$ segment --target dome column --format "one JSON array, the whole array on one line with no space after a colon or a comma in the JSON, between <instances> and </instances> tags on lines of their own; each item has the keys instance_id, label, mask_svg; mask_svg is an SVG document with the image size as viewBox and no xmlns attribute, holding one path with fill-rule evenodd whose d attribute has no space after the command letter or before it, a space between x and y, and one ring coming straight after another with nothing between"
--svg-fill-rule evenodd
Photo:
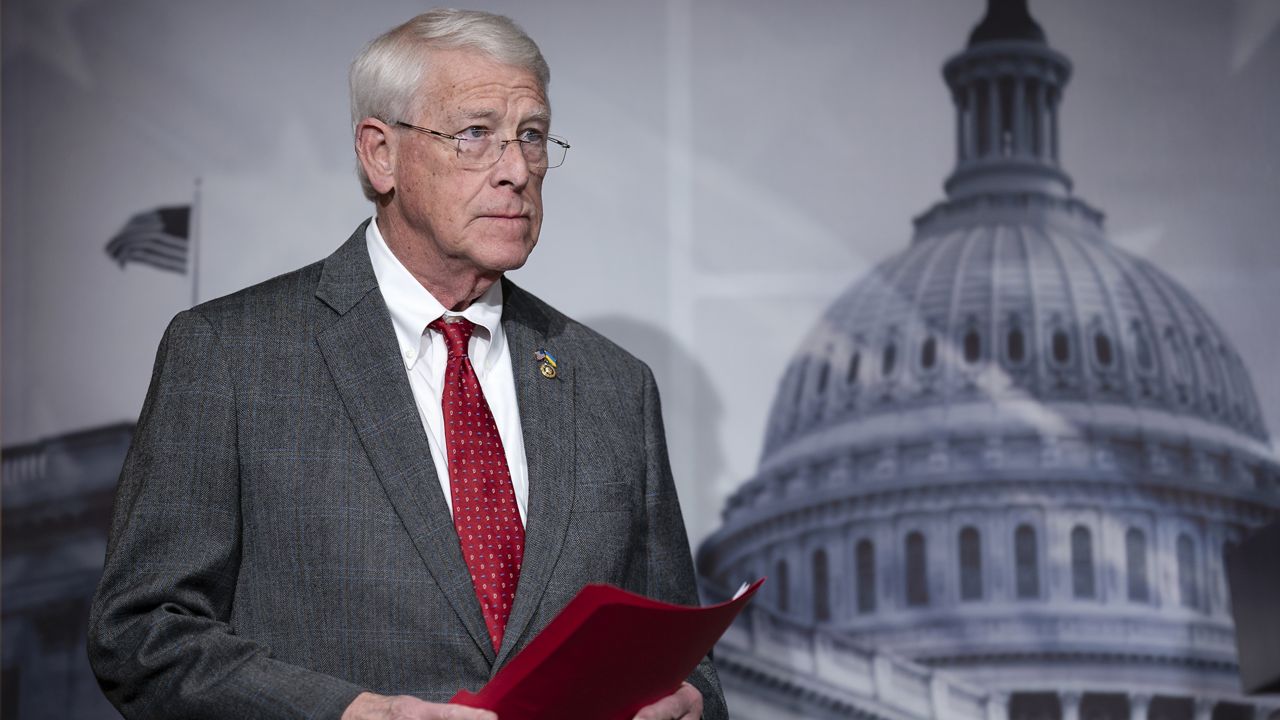
<instances>
[{"instance_id":1,"label":"dome column","mask_svg":"<svg viewBox=\"0 0 1280 720\"><path fill-rule=\"evenodd\" d=\"M1080 706L1082 698L1082 692L1071 690L1073 691L1065 691L1059 694L1059 698L1062 712L1061 716L1062 720L1080 720Z\"/></svg>"},{"instance_id":2,"label":"dome column","mask_svg":"<svg viewBox=\"0 0 1280 720\"><path fill-rule=\"evenodd\" d=\"M1050 145L1051 154L1049 158L1054 165L1058 164L1059 153L1058 108L1058 96L1056 92L1048 96L1047 101L1049 108L1047 133Z\"/></svg>"},{"instance_id":3,"label":"dome column","mask_svg":"<svg viewBox=\"0 0 1280 720\"><path fill-rule=\"evenodd\" d=\"M1208 591L1207 606L1208 614L1212 617L1231 618L1231 608L1229 603L1227 582L1223 554L1225 547L1224 536L1221 526L1216 523L1211 525L1205 535L1207 566L1205 584Z\"/></svg>"},{"instance_id":4,"label":"dome column","mask_svg":"<svg viewBox=\"0 0 1280 720\"><path fill-rule=\"evenodd\" d=\"M1151 699L1151 695L1147 694L1132 694L1129 696L1130 714L1130 720L1147 720Z\"/></svg>"},{"instance_id":5,"label":"dome column","mask_svg":"<svg viewBox=\"0 0 1280 720\"><path fill-rule=\"evenodd\" d=\"M1050 113L1048 105L1047 87L1044 82L1036 83L1034 102L1036 111L1036 123L1038 130L1035 138L1036 142L1035 155L1041 159L1047 159L1049 155L1048 140L1050 120Z\"/></svg>"},{"instance_id":6,"label":"dome column","mask_svg":"<svg viewBox=\"0 0 1280 720\"><path fill-rule=\"evenodd\" d=\"M1046 561L1045 584L1046 588L1045 597L1051 603L1074 601L1072 585L1072 563L1070 539L1074 518L1058 513L1047 513L1045 518L1044 539Z\"/></svg>"},{"instance_id":7,"label":"dome column","mask_svg":"<svg viewBox=\"0 0 1280 720\"><path fill-rule=\"evenodd\" d=\"M986 126L987 140L985 156L1000 156L1002 152L1001 111L999 82L997 77L992 76L984 79L987 89L987 121Z\"/></svg>"},{"instance_id":8,"label":"dome column","mask_svg":"<svg viewBox=\"0 0 1280 720\"><path fill-rule=\"evenodd\" d=\"M837 548L831 557L833 573L832 584L833 600L832 605L833 619L845 623L855 620L858 614L857 605L857 582L855 548L857 540L850 525L846 524L840 528L834 539Z\"/></svg>"},{"instance_id":9,"label":"dome column","mask_svg":"<svg viewBox=\"0 0 1280 720\"><path fill-rule=\"evenodd\" d=\"M992 692L989 696L986 705L986 716L985 720L1009 720L1008 706L1011 698L1006 694L996 692Z\"/></svg>"},{"instance_id":10,"label":"dome column","mask_svg":"<svg viewBox=\"0 0 1280 720\"><path fill-rule=\"evenodd\" d=\"M875 582L875 607L882 609L898 608L905 604L898 601L904 596L900 588L901 582L895 583L894 565L898 557L896 547L897 528L891 523L883 523L875 533L873 550ZM897 567L905 567L904 563Z\"/></svg>"},{"instance_id":11,"label":"dome column","mask_svg":"<svg viewBox=\"0 0 1280 720\"><path fill-rule=\"evenodd\" d=\"M1019 75L1014 77L1012 103L1013 143L1011 151L1014 156L1023 156L1027 154L1028 136L1026 124L1025 95L1027 80L1025 76Z\"/></svg>"},{"instance_id":12,"label":"dome column","mask_svg":"<svg viewBox=\"0 0 1280 720\"><path fill-rule=\"evenodd\" d=\"M964 116L965 120L964 157L966 161L973 159L977 154L978 144L977 140L978 126L977 120L979 99L976 84L970 84L964 91L966 100Z\"/></svg>"},{"instance_id":13,"label":"dome column","mask_svg":"<svg viewBox=\"0 0 1280 720\"><path fill-rule=\"evenodd\" d=\"M847 565L846 545L841 534L834 530L826 530L821 534L818 546L810 553L811 565L814 552L818 549L822 550L826 556L825 579L825 586L820 586L816 575L809 578L807 582L814 594L813 610L815 622L838 622L851 615L846 613L845 600L849 594L838 584L849 576L843 574L843 570ZM817 613L818 603L825 605L827 617L820 620ZM818 593L825 593L825 600L819 597Z\"/></svg>"}]
</instances>

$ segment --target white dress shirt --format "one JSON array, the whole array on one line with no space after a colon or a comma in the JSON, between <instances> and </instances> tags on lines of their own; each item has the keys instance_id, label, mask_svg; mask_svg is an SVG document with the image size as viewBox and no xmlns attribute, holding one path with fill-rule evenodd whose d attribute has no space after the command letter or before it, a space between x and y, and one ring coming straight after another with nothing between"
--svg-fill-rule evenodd
<instances>
[{"instance_id":1,"label":"white dress shirt","mask_svg":"<svg viewBox=\"0 0 1280 720\"><path fill-rule=\"evenodd\" d=\"M381 293L389 310L412 391L429 444L433 463L449 510L453 511L447 460L441 393L447 361L447 346L442 336L426 326L441 316L460 315L477 325L468 345L468 354L496 424L504 449L522 524L526 521L528 490L527 466L510 355L502 325L503 296L501 283L497 282L460 314L449 311L419 283L390 250L374 221L366 229L366 244Z\"/></svg>"}]
</instances>

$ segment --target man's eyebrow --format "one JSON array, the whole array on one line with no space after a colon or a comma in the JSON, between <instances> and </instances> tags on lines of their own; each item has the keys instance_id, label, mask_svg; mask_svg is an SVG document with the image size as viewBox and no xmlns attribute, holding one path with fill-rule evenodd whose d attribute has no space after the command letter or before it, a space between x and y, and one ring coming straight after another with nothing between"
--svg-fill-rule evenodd
<instances>
[{"instance_id":1,"label":"man's eyebrow","mask_svg":"<svg viewBox=\"0 0 1280 720\"><path fill-rule=\"evenodd\" d=\"M484 108L463 110L459 113L462 120L491 120L499 115L498 111L494 109ZM539 110L522 119L521 123L538 122L549 125L551 117L550 112L546 110Z\"/></svg>"},{"instance_id":2,"label":"man's eyebrow","mask_svg":"<svg viewBox=\"0 0 1280 720\"><path fill-rule=\"evenodd\" d=\"M549 111L545 110L541 110L532 114L525 119L524 122L539 122L546 125L550 125L551 116Z\"/></svg>"}]
</instances>

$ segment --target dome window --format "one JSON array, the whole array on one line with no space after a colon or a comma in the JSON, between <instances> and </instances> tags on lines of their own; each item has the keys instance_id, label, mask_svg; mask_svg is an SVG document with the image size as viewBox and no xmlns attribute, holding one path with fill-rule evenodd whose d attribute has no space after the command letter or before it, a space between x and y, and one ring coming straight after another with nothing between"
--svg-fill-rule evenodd
<instances>
[{"instance_id":1,"label":"dome window","mask_svg":"<svg viewBox=\"0 0 1280 720\"><path fill-rule=\"evenodd\" d=\"M1236 398L1243 419L1249 420L1257 417L1258 407L1249 379L1248 371L1239 355L1234 355L1230 358L1231 369L1239 387L1239 393Z\"/></svg>"},{"instance_id":2,"label":"dome window","mask_svg":"<svg viewBox=\"0 0 1280 720\"><path fill-rule=\"evenodd\" d=\"M1015 327L1009 330L1006 340L1006 354L1009 361L1014 364L1020 364L1025 361L1026 357L1025 348L1025 336L1021 328Z\"/></svg>"},{"instance_id":3,"label":"dome window","mask_svg":"<svg viewBox=\"0 0 1280 720\"><path fill-rule=\"evenodd\" d=\"M1071 350L1070 337L1065 330L1061 328L1054 330L1051 339L1051 354L1054 362L1060 365L1065 365L1071 362Z\"/></svg>"},{"instance_id":4,"label":"dome window","mask_svg":"<svg viewBox=\"0 0 1280 720\"><path fill-rule=\"evenodd\" d=\"M1218 553L1222 556L1231 555L1235 553L1239 545L1239 538L1232 538L1224 541L1222 545L1221 553Z\"/></svg>"},{"instance_id":5,"label":"dome window","mask_svg":"<svg viewBox=\"0 0 1280 720\"><path fill-rule=\"evenodd\" d=\"M797 408L802 400L804 395L805 367L803 361L793 364L788 370L788 375L783 381L789 384L788 394L794 397L795 401L792 405L792 408ZM787 416L786 421L788 428L794 427L795 419L795 413L793 412Z\"/></svg>"},{"instance_id":6,"label":"dome window","mask_svg":"<svg viewBox=\"0 0 1280 720\"><path fill-rule=\"evenodd\" d=\"M1136 713L1131 707L1128 696L1118 693L1086 693L1081 696L1078 708L1078 718L1108 718L1143 717L1144 713ZM1226 720L1216 714L1217 720Z\"/></svg>"},{"instance_id":7,"label":"dome window","mask_svg":"<svg viewBox=\"0 0 1280 720\"><path fill-rule=\"evenodd\" d=\"M813 615L816 622L823 622L831 620L830 597L830 584L828 558L826 551L818 548L813 554L812 559L813 587Z\"/></svg>"},{"instance_id":8,"label":"dome window","mask_svg":"<svg viewBox=\"0 0 1280 720\"><path fill-rule=\"evenodd\" d=\"M1136 528L1130 528L1126 534L1126 567L1128 599L1134 602L1148 602L1150 597L1147 567L1147 554L1145 533Z\"/></svg>"},{"instance_id":9,"label":"dome window","mask_svg":"<svg viewBox=\"0 0 1280 720\"><path fill-rule=\"evenodd\" d=\"M913 607L920 607L927 606L929 602L929 595L927 581L927 569L926 544L924 536L919 531L913 531L905 537L906 581L905 589L906 605Z\"/></svg>"},{"instance_id":10,"label":"dome window","mask_svg":"<svg viewBox=\"0 0 1280 720\"><path fill-rule=\"evenodd\" d=\"M874 545L870 540L864 539L858 542L855 552L857 608L859 615L874 612L876 605L876 574Z\"/></svg>"},{"instance_id":11,"label":"dome window","mask_svg":"<svg viewBox=\"0 0 1280 720\"><path fill-rule=\"evenodd\" d=\"M1270 485L1264 471L1261 467L1255 466L1248 472L1254 487L1260 490L1268 490Z\"/></svg>"},{"instance_id":12,"label":"dome window","mask_svg":"<svg viewBox=\"0 0 1280 720\"><path fill-rule=\"evenodd\" d=\"M1092 599L1096 597L1095 574L1092 546L1092 538L1089 529L1081 525L1077 525L1071 532L1071 557L1073 598L1078 599Z\"/></svg>"},{"instance_id":13,"label":"dome window","mask_svg":"<svg viewBox=\"0 0 1280 720\"><path fill-rule=\"evenodd\" d=\"M921 347L921 355L920 359L921 367L927 371L935 367L937 359L937 341L935 336L930 336L924 342Z\"/></svg>"},{"instance_id":14,"label":"dome window","mask_svg":"<svg viewBox=\"0 0 1280 720\"><path fill-rule=\"evenodd\" d=\"M1104 368L1110 368L1114 361L1112 344L1109 336L1105 332L1097 331L1094 337L1094 346L1095 358L1099 365Z\"/></svg>"},{"instance_id":15,"label":"dome window","mask_svg":"<svg viewBox=\"0 0 1280 720\"><path fill-rule=\"evenodd\" d=\"M1180 597L1181 605L1187 608L1196 609L1200 607L1199 597L1200 593L1199 580L1196 563L1194 543L1189 535L1184 533L1179 535L1176 548Z\"/></svg>"},{"instance_id":16,"label":"dome window","mask_svg":"<svg viewBox=\"0 0 1280 720\"><path fill-rule=\"evenodd\" d=\"M963 354L965 362L969 364L977 363L980 359L982 350L981 341L981 337L976 329L969 329L965 334L963 338Z\"/></svg>"},{"instance_id":17,"label":"dome window","mask_svg":"<svg viewBox=\"0 0 1280 720\"><path fill-rule=\"evenodd\" d=\"M1062 718L1062 705L1058 694L1047 692L1016 692L1009 695L1008 709L1006 717L1018 720L1023 720L1031 718ZM1130 717L1126 715L1113 717ZM1110 716L1098 716L1105 718Z\"/></svg>"},{"instance_id":18,"label":"dome window","mask_svg":"<svg viewBox=\"0 0 1280 720\"><path fill-rule=\"evenodd\" d=\"M826 360L822 360L819 366L816 383L816 393L821 394L825 392L829 374L829 364Z\"/></svg>"},{"instance_id":19,"label":"dome window","mask_svg":"<svg viewBox=\"0 0 1280 720\"><path fill-rule=\"evenodd\" d=\"M976 528L970 526L962 529L959 534L959 548L960 594L961 600L980 600L983 595L981 540L979 532Z\"/></svg>"},{"instance_id":20,"label":"dome window","mask_svg":"<svg viewBox=\"0 0 1280 720\"><path fill-rule=\"evenodd\" d=\"M1016 594L1019 599L1033 599L1039 597L1040 591L1037 544L1035 531L1030 525L1024 524L1018 526L1015 532L1014 542L1016 579Z\"/></svg>"},{"instance_id":21,"label":"dome window","mask_svg":"<svg viewBox=\"0 0 1280 720\"><path fill-rule=\"evenodd\" d=\"M1185 403L1189 402L1188 386L1192 379L1193 373L1190 360L1186 351L1186 345L1178 333L1173 327L1169 325L1164 332L1165 342L1169 356L1172 360L1171 375L1180 402Z\"/></svg>"},{"instance_id":22,"label":"dome window","mask_svg":"<svg viewBox=\"0 0 1280 720\"><path fill-rule=\"evenodd\" d=\"M1130 330L1135 356L1139 369L1145 372L1151 371L1154 367L1154 358L1149 340L1141 322L1136 320L1130 325Z\"/></svg>"},{"instance_id":23,"label":"dome window","mask_svg":"<svg viewBox=\"0 0 1280 720\"><path fill-rule=\"evenodd\" d=\"M882 360L882 376L887 378L892 376L896 367L896 344L892 341L883 349Z\"/></svg>"},{"instance_id":24,"label":"dome window","mask_svg":"<svg viewBox=\"0 0 1280 720\"><path fill-rule=\"evenodd\" d=\"M855 351L850 358L847 370L846 379L847 384L851 385L856 384L858 380L860 361L860 351Z\"/></svg>"},{"instance_id":25,"label":"dome window","mask_svg":"<svg viewBox=\"0 0 1280 720\"><path fill-rule=\"evenodd\" d=\"M1196 346L1205 379L1207 399L1211 412L1215 414L1219 413L1219 393L1222 387L1222 379L1215 355L1209 342L1204 336L1198 336L1196 340Z\"/></svg>"},{"instance_id":26,"label":"dome window","mask_svg":"<svg viewBox=\"0 0 1280 720\"><path fill-rule=\"evenodd\" d=\"M1234 415L1238 418L1242 417L1243 411L1241 396L1245 391L1242 387L1241 377L1237 373L1235 364L1229 351L1225 346L1219 345L1218 352L1225 381L1224 396L1224 401L1232 407Z\"/></svg>"}]
</instances>

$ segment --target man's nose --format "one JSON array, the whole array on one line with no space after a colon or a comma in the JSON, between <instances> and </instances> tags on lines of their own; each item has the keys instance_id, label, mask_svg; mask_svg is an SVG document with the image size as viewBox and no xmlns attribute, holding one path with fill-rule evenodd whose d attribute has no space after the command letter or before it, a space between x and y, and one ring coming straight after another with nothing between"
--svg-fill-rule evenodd
<instances>
[{"instance_id":1,"label":"man's nose","mask_svg":"<svg viewBox=\"0 0 1280 720\"><path fill-rule=\"evenodd\" d=\"M519 140L513 139L504 142L500 150L499 156L493 168L492 178L495 185L509 184L518 189L522 188L528 182L532 172L528 162L523 153L523 145Z\"/></svg>"}]
</instances>

